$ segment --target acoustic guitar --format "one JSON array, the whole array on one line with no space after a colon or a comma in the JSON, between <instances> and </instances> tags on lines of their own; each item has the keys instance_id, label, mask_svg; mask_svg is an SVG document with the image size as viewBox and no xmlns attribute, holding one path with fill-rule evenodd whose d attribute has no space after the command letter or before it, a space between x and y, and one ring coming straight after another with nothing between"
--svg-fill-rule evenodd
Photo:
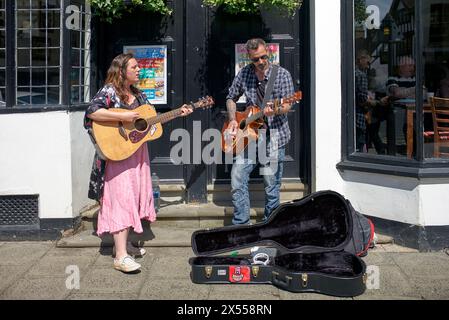
<instances>
[{"instance_id":1,"label":"acoustic guitar","mask_svg":"<svg viewBox=\"0 0 449 320\"><path fill-rule=\"evenodd\" d=\"M140 117L133 122L125 123L118 121L94 121L92 129L94 138L97 144L99 151L106 160L119 161L129 158L138 150L140 146L149 141L155 140L161 137L163 132L162 124L180 116L182 112L180 108L158 115L152 105L143 105L135 109L131 110L119 108L110 108L109 110L113 112L126 112L131 111L139 113ZM200 98L196 103L188 103L187 107L193 110L201 108L210 108L214 103L213 97Z\"/></svg>"},{"instance_id":2,"label":"acoustic guitar","mask_svg":"<svg viewBox=\"0 0 449 320\"><path fill-rule=\"evenodd\" d=\"M235 136L231 135L228 129L229 121L225 122L222 129L222 149L224 153L232 153L237 155L247 148L249 143L258 139L258 130L264 123L263 117L264 115L263 111L257 106L250 106L243 112L236 112L236 120L238 124L237 132ZM283 103L298 103L302 98L302 92L299 91L290 97L282 99L277 99L273 101L274 107L273 107L275 114L280 114Z\"/></svg>"}]
</instances>

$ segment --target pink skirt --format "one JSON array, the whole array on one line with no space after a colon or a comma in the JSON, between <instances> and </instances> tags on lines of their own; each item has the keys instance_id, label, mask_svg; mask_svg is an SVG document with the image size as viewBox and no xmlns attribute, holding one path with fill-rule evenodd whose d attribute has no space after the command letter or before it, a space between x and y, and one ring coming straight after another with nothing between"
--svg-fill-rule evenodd
<instances>
[{"instance_id":1,"label":"pink skirt","mask_svg":"<svg viewBox=\"0 0 449 320\"><path fill-rule=\"evenodd\" d=\"M156 219L151 178L150 164L147 144L144 144L129 158L122 161L107 161L105 173L105 181L101 209L98 218L97 234L100 236L104 233L116 233L132 227L136 233L143 233L141 219L147 220L153 223Z\"/></svg>"}]
</instances>

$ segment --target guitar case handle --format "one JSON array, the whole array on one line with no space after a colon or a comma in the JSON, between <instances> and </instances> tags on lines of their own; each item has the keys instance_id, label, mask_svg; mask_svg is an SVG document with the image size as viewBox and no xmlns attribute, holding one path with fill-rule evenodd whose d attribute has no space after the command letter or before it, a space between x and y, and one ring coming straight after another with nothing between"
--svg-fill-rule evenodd
<instances>
[{"instance_id":1,"label":"guitar case handle","mask_svg":"<svg viewBox=\"0 0 449 320\"><path fill-rule=\"evenodd\" d=\"M289 276L285 276L285 279L281 279L280 275L278 272L274 271L272 273L272 284L273 284L278 287L285 289L288 289L290 286L292 282L293 278Z\"/></svg>"}]
</instances>

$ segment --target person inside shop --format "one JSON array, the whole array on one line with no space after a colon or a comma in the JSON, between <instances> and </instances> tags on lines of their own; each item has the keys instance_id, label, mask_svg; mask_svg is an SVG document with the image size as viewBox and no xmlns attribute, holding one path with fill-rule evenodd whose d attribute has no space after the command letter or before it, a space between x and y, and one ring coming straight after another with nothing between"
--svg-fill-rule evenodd
<instances>
[{"instance_id":1,"label":"person inside shop","mask_svg":"<svg viewBox=\"0 0 449 320\"><path fill-rule=\"evenodd\" d=\"M100 203L97 231L98 236L108 233L113 234L114 244L114 257L113 264L114 268L126 273L138 271L142 266L131 256L141 256L145 254L145 249L134 246L128 239L131 227L135 233L143 233L141 220L154 222L156 218L153 196L148 146L145 142L130 158L120 161L103 160L97 151L95 155L89 188L89 198L96 200ZM139 67L137 61L131 53L117 55L109 67L104 87L100 89L91 102L85 113L84 125L92 138L92 121L120 121L124 123L132 122L140 117L139 113L132 111L141 105L150 103L146 95L135 86L139 80ZM182 108L182 116L186 116L192 112L185 104ZM117 113L107 109L118 108L128 109L129 111Z\"/></svg>"},{"instance_id":2,"label":"person inside shop","mask_svg":"<svg viewBox=\"0 0 449 320\"><path fill-rule=\"evenodd\" d=\"M407 56L399 58L398 72L398 76L390 77L388 80L386 85L387 95L394 99L414 99L416 94L416 90L415 88L416 84L415 71L415 61L411 56Z\"/></svg>"},{"instance_id":3,"label":"person inside shop","mask_svg":"<svg viewBox=\"0 0 449 320\"><path fill-rule=\"evenodd\" d=\"M449 99L449 68L446 66L445 65L442 69L442 73L443 73L441 80L439 82L439 87L436 94L438 98L439 97Z\"/></svg>"},{"instance_id":4,"label":"person inside shop","mask_svg":"<svg viewBox=\"0 0 449 320\"><path fill-rule=\"evenodd\" d=\"M385 154L385 148L378 134L380 123L385 119L380 117L380 110L387 106L388 102L388 97L385 97L380 100L376 99L374 94L369 91L368 80L368 72L372 58L371 54L366 49L362 49L357 52L355 67L355 78L356 130L356 152L368 152L368 143L372 142L379 154Z\"/></svg>"},{"instance_id":5,"label":"person inside shop","mask_svg":"<svg viewBox=\"0 0 449 320\"><path fill-rule=\"evenodd\" d=\"M389 78L386 85L386 90L387 94L390 98L390 101L397 105L401 105L406 99L410 103L414 102L416 98L416 66L415 59L410 56L404 56L399 58L397 73L397 75ZM424 116L424 131L433 131L432 115L427 113ZM407 129L406 120L404 120L403 131L406 141L407 139L406 135ZM423 98L427 100L427 89L424 85L423 90ZM416 138L412 141L414 142L413 150L416 150ZM414 132L414 133L416 137L416 132Z\"/></svg>"}]
</instances>

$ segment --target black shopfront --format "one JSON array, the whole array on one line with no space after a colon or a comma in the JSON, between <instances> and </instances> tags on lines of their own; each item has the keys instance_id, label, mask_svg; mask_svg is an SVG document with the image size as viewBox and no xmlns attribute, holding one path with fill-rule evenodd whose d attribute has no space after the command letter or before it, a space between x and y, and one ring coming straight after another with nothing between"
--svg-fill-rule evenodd
<instances>
[{"instance_id":1,"label":"black shopfront","mask_svg":"<svg viewBox=\"0 0 449 320\"><path fill-rule=\"evenodd\" d=\"M175 165L170 156L171 147L178 141L170 141L171 131L182 127L191 133L195 132L194 125L201 124L201 131L213 128L220 130L226 118L225 96L235 74L235 45L245 43L249 38L258 37L265 39L269 43L279 44L279 56L280 64L291 72L296 90L305 90L307 71L301 67L306 64L304 52L308 38L304 28L308 9L306 4L292 17L283 16L273 12L263 12L259 15L231 15L220 9L212 9L202 6L201 1L189 0L185 1L167 1L168 6L174 10L171 16L135 11L116 20L111 24L99 20L94 17L92 25L92 49L93 92L102 85L110 61L127 46L161 45L167 47L167 96L166 103L156 105L157 112L166 112L204 96L209 95L215 99L215 107L208 110L197 111L187 118L180 118L164 125L163 137L150 143L150 154L152 170L156 172L164 184L185 185L187 202L206 202L207 186L230 183L230 165L220 164L205 165L204 163ZM308 183L309 149L307 138L308 122L307 94L306 99L294 108L289 115L289 122L292 133L292 140L288 146L284 175L285 182ZM200 137L194 136L190 142L190 149L195 144ZM253 178L254 184L260 180L254 173ZM193 149L190 163L199 163L194 161ZM239 108L244 109L246 104L240 104ZM208 142L201 141L203 147Z\"/></svg>"}]
</instances>

